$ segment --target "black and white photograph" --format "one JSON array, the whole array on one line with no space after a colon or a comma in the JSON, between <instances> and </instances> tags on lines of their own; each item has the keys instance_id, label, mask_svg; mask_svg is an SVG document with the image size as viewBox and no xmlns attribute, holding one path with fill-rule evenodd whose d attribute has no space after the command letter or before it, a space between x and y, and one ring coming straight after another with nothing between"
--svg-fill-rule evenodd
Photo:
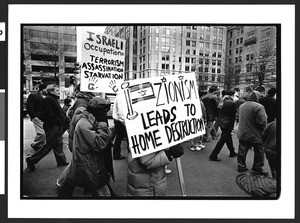
<instances>
[{"instance_id":1,"label":"black and white photograph","mask_svg":"<svg viewBox=\"0 0 300 223\"><path fill-rule=\"evenodd\" d=\"M73 26L52 26L22 25L23 43L22 53L23 119L23 151L24 157L22 181L22 197L27 198L82 198L111 197L119 199L149 196L162 199L166 196L181 198L188 197L201 198L228 197L270 199L280 197L280 148L276 142L276 126L280 117L277 88L280 88L280 73L277 69L279 32L281 27L268 24L246 25L233 25L187 24L179 26L169 25L164 26L152 25L98 26L86 27L87 36L79 39L77 33L81 27ZM154 86L155 101L162 106L150 105L148 100L144 102L147 107L139 108L133 104L136 91L132 88L130 92L131 105L138 113L145 112L142 119L133 124L125 121L127 115L121 105L126 103L125 97L121 97L122 89L115 84L116 91L106 87L112 82L129 82L134 80L139 85L149 83ZM161 82L162 77L168 79L171 74L183 78L184 87L180 89L181 81L166 81L166 88ZM149 153L133 159L134 146L139 146L142 151L149 150ZM184 114L178 111L182 103L190 105L185 108L191 110L189 117L181 118ZM137 89L137 94L146 94L151 90L147 86ZM191 88L185 80L191 75L195 79ZM92 129L102 121L107 123L104 127ZM160 144L162 149L155 148L151 151L155 144ZM88 54L86 59L82 57L83 51ZM188 96L189 91L196 91L194 95ZM78 44L82 45L80 53L77 49ZM99 174L103 167L106 175ZM90 79L95 83L91 90ZM163 134L167 134L167 141L162 138ZM135 128L137 134L132 134ZM161 106L165 109L160 111Z\"/></svg>"},{"instance_id":2,"label":"black and white photograph","mask_svg":"<svg viewBox=\"0 0 300 223\"><path fill-rule=\"evenodd\" d=\"M289 5L166 5L21 5L9 5L8 48L8 121L10 127L7 132L7 163L8 217L19 218L92 218L141 219L158 218L193 219L292 218L295 213L295 161L294 115L295 85L294 55L288 55L294 48L294 7ZM51 204L64 211L54 214L41 208ZM243 211L249 204L260 210L272 207L272 211Z\"/></svg>"}]
</instances>

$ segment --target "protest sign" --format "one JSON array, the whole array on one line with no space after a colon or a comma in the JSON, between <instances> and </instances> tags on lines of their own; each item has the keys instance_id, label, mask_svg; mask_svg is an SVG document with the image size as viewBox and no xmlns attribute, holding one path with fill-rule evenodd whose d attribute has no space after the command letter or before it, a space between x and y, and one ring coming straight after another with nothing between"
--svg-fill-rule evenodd
<instances>
[{"instance_id":1,"label":"protest sign","mask_svg":"<svg viewBox=\"0 0 300 223\"><path fill-rule=\"evenodd\" d=\"M105 34L101 30L96 27L79 27L80 36L81 44L81 60L80 58L81 66L81 76L80 74L81 91L93 92L114 93L118 91L120 84L124 81L125 61L125 40L123 39L112 36Z\"/></svg>"},{"instance_id":2,"label":"protest sign","mask_svg":"<svg viewBox=\"0 0 300 223\"><path fill-rule=\"evenodd\" d=\"M194 73L188 73L188 74L164 76L133 80L124 82L121 86L119 98L121 97L128 137L129 145L133 158L139 157L162 150L182 142L204 134L205 130L204 120L202 118L202 114L199 95Z\"/></svg>"}]
</instances>

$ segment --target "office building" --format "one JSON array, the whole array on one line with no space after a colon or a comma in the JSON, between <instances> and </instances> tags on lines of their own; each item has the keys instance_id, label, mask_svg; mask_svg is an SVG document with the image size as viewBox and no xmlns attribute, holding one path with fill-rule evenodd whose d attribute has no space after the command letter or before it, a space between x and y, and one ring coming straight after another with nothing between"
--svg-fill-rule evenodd
<instances>
[{"instance_id":1,"label":"office building","mask_svg":"<svg viewBox=\"0 0 300 223\"><path fill-rule=\"evenodd\" d=\"M201 90L206 90L213 85L219 86L222 90L223 85L225 66L225 49L227 28L223 26L107 26L105 33L126 39L125 74L125 79L132 79L141 78L195 72L197 81Z\"/></svg>"},{"instance_id":2,"label":"office building","mask_svg":"<svg viewBox=\"0 0 300 223\"><path fill-rule=\"evenodd\" d=\"M237 87L243 89L247 86L251 86L254 88L263 85L266 89L272 87L276 87L276 42L277 38L275 26L232 26L228 27L226 49L226 68L227 81L225 77L225 84L229 88Z\"/></svg>"},{"instance_id":3,"label":"office building","mask_svg":"<svg viewBox=\"0 0 300 223\"><path fill-rule=\"evenodd\" d=\"M23 46L22 65L23 83L24 89L28 92L37 89L37 86L41 83L52 83L55 81L60 84L61 92L65 87L69 87L73 79L75 66L74 65L77 59L77 45L76 26L23 26Z\"/></svg>"}]
</instances>

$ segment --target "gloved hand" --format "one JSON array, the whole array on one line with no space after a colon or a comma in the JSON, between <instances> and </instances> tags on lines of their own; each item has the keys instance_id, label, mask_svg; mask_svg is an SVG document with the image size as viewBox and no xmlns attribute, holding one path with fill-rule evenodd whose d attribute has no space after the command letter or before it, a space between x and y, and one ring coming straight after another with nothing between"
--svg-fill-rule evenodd
<instances>
[{"instance_id":1,"label":"gloved hand","mask_svg":"<svg viewBox=\"0 0 300 223\"><path fill-rule=\"evenodd\" d=\"M167 150L165 150L166 156L168 157L169 161L172 161L173 158L177 158L182 156L184 153L183 147L179 144L171 147Z\"/></svg>"}]
</instances>

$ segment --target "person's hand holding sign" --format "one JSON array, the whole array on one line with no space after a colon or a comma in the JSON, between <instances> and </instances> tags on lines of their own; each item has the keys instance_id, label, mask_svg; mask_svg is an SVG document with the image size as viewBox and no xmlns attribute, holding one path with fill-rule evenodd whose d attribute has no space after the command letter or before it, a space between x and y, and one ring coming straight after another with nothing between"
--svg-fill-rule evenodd
<instances>
[{"instance_id":1,"label":"person's hand holding sign","mask_svg":"<svg viewBox=\"0 0 300 223\"><path fill-rule=\"evenodd\" d=\"M165 150L165 152L170 162L171 161L172 161L173 158L177 158L181 157L184 153L183 147L179 144L171 147L167 150Z\"/></svg>"}]
</instances>

